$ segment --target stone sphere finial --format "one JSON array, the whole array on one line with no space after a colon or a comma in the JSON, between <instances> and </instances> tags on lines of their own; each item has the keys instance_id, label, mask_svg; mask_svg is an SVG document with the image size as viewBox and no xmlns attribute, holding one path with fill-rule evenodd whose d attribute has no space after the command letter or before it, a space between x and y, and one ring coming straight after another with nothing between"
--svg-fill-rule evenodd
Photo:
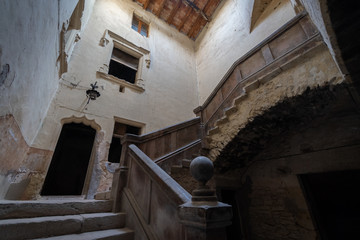
<instances>
[{"instance_id":1,"label":"stone sphere finial","mask_svg":"<svg viewBox=\"0 0 360 240\"><path fill-rule=\"evenodd\" d=\"M205 186L206 182L210 180L212 178L214 171L214 167L212 161L208 158L203 156L199 156L192 160L190 166L190 170L191 174L201 185Z\"/></svg>"}]
</instances>

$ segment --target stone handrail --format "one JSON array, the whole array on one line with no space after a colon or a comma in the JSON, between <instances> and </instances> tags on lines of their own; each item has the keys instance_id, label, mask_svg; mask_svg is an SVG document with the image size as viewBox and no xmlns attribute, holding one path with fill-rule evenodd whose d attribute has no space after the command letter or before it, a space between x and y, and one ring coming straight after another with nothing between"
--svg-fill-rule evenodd
<instances>
[{"instance_id":1,"label":"stone handrail","mask_svg":"<svg viewBox=\"0 0 360 240\"><path fill-rule=\"evenodd\" d=\"M169 198L177 204L182 204L187 202L191 199L191 195L184 189L173 179L144 153L135 145L130 145L129 148L131 150L129 153L132 159L136 161L143 169L145 173L149 175L152 180L161 187L162 191L166 193Z\"/></svg>"},{"instance_id":2,"label":"stone handrail","mask_svg":"<svg viewBox=\"0 0 360 240\"><path fill-rule=\"evenodd\" d=\"M195 156L198 155L201 150L201 139L198 139L178 149L159 158L154 160L155 163L159 165L162 169L168 173L172 172L171 171L171 167L175 165L182 165L182 164L181 160L185 159L190 160Z\"/></svg>"},{"instance_id":3,"label":"stone handrail","mask_svg":"<svg viewBox=\"0 0 360 240\"><path fill-rule=\"evenodd\" d=\"M306 12L302 12L295 17L235 62L207 99L202 106L197 107L194 111L196 115L201 117L201 121L203 126L202 135L206 136L209 130L215 127L217 121L224 116L224 112L234 104L234 101L241 101L241 97L245 97L246 91L255 85L263 84L282 72L284 68L297 59L304 52L317 46L321 39L321 37L319 33L312 23Z\"/></svg>"},{"instance_id":4,"label":"stone handrail","mask_svg":"<svg viewBox=\"0 0 360 240\"><path fill-rule=\"evenodd\" d=\"M143 135L139 136L128 134L123 137L121 142L123 146L123 153L127 151L127 147L131 144L134 144L146 154L150 158L154 160L158 159L165 155L175 151L201 138L200 125L200 118L196 116L196 118L174 125L168 127L160 130ZM126 154L122 154L123 157Z\"/></svg>"},{"instance_id":5,"label":"stone handrail","mask_svg":"<svg viewBox=\"0 0 360 240\"><path fill-rule=\"evenodd\" d=\"M145 235L147 239L185 239L184 234L184 227L178 218L178 206L187 202L191 201L191 195L174 180L151 159L136 146L131 144L128 149L118 177L119 184L117 189L118 195L115 199L118 204L118 210L125 211L128 213L128 220L130 226L137 233Z\"/></svg>"}]
</instances>

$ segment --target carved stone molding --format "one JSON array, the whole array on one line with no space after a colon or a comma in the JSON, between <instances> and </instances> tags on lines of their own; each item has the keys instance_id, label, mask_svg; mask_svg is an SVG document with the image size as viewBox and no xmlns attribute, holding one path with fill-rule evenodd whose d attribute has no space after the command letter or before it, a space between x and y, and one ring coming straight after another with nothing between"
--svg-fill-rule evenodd
<instances>
[{"instance_id":1,"label":"carved stone molding","mask_svg":"<svg viewBox=\"0 0 360 240\"><path fill-rule=\"evenodd\" d=\"M100 71L97 71L97 76L107 80L118 84L122 87L127 87L133 90L141 93L145 91L143 83L143 82L142 78L141 81L137 81L137 84L133 84L126 81L122 79L120 79L116 77Z\"/></svg>"}]
</instances>

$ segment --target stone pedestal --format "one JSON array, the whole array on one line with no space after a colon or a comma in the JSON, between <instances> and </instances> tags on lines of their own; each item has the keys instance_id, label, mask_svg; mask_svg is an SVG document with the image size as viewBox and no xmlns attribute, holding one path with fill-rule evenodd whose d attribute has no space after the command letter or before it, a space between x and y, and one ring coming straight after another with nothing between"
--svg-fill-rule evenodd
<instances>
[{"instance_id":1,"label":"stone pedestal","mask_svg":"<svg viewBox=\"0 0 360 240\"><path fill-rule=\"evenodd\" d=\"M232 207L229 205L224 203L218 202L215 193L215 191L208 186L206 186L206 182L213 176L213 165L210 159L201 156L196 158L191 162L190 169L192 175L199 183L198 188L192 192L192 200L179 206L179 214L180 222L185 225L185 230L186 240L226 240L226 226L231 225L232 213Z\"/></svg>"},{"instance_id":2,"label":"stone pedestal","mask_svg":"<svg viewBox=\"0 0 360 240\"><path fill-rule=\"evenodd\" d=\"M179 206L179 215L181 223L185 225L186 229L186 240L226 240L226 234L225 227L231 224L232 213L232 209L230 205L219 202L192 201Z\"/></svg>"}]
</instances>

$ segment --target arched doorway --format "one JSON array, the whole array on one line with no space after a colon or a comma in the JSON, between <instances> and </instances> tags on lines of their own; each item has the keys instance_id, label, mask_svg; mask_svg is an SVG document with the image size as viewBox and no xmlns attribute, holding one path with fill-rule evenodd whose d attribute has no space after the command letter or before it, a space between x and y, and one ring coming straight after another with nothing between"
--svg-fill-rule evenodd
<instances>
[{"instance_id":1,"label":"arched doorway","mask_svg":"<svg viewBox=\"0 0 360 240\"><path fill-rule=\"evenodd\" d=\"M83 195L83 188L87 172L96 133L96 130L81 123L69 123L64 124L58 141L55 150L41 193L44 196L69 195Z\"/></svg>"}]
</instances>

